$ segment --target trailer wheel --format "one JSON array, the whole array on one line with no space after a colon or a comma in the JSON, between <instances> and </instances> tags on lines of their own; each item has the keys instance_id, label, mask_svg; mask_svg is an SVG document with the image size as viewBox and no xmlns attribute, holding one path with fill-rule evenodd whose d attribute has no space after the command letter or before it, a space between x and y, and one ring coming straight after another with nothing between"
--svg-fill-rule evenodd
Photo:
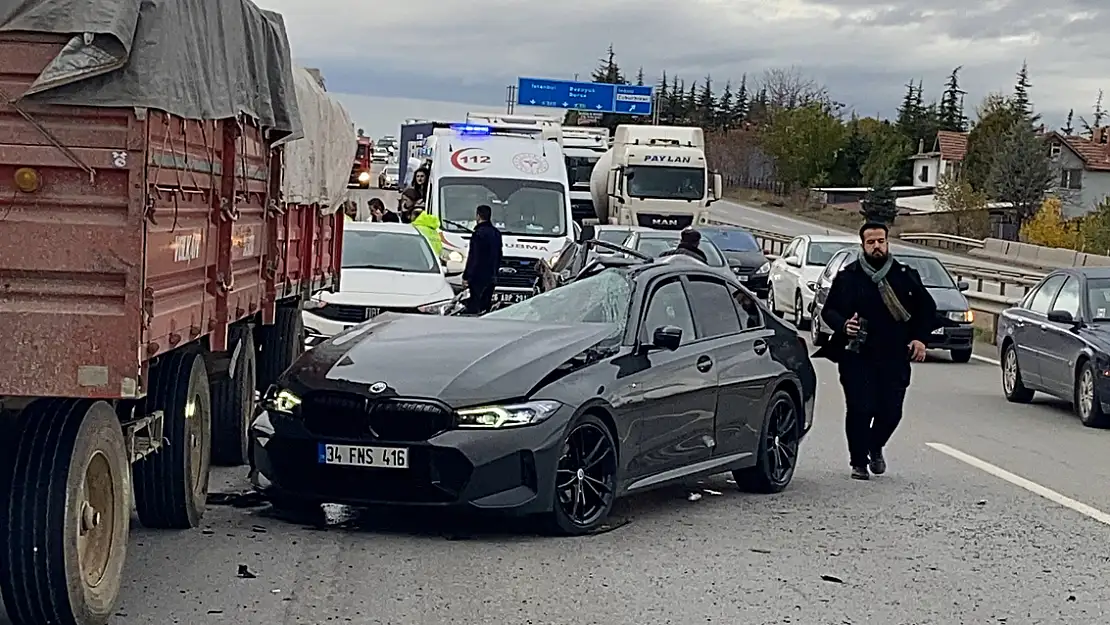
<instances>
[{"instance_id":1,"label":"trailer wheel","mask_svg":"<svg viewBox=\"0 0 1110 625\"><path fill-rule=\"evenodd\" d=\"M242 466L248 462L248 431L254 413L257 371L256 366L257 355L252 328L244 323L229 327L229 341L235 358L228 376L221 375L212 385L213 436L212 445L212 463L223 466Z\"/></svg>"},{"instance_id":2,"label":"trailer wheel","mask_svg":"<svg viewBox=\"0 0 1110 625\"><path fill-rule=\"evenodd\" d=\"M276 310L275 321L273 325L259 327L258 343L260 351L257 364L257 374L258 390L264 391L280 377L304 351L304 327L300 303L296 305L279 305Z\"/></svg>"},{"instance_id":3,"label":"trailer wheel","mask_svg":"<svg viewBox=\"0 0 1110 625\"><path fill-rule=\"evenodd\" d=\"M210 388L204 359L200 354L171 352L152 368L144 412L148 414L158 410L163 412L165 438L162 449L133 465L137 513L145 527L167 529L189 529L198 525L204 513L210 470L210 447L212 422Z\"/></svg>"},{"instance_id":4,"label":"trailer wheel","mask_svg":"<svg viewBox=\"0 0 1110 625\"><path fill-rule=\"evenodd\" d=\"M13 625L63 624L68 625L106 625L118 604L130 524L129 462L121 426L114 409L104 401L50 399L34 402L24 411L15 452L15 469L6 488L11 488L8 507L0 525L0 587Z\"/></svg>"}]
</instances>

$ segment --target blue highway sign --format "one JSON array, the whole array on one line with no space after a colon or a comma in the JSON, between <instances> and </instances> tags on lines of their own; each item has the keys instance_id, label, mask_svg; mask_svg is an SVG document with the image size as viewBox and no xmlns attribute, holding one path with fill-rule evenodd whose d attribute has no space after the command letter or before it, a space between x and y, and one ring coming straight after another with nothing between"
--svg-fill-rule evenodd
<instances>
[{"instance_id":1,"label":"blue highway sign","mask_svg":"<svg viewBox=\"0 0 1110 625\"><path fill-rule=\"evenodd\" d=\"M580 82L520 77L518 81L517 100L518 105L580 110L598 113L615 113L635 115L652 115L653 88L649 86L619 85L604 83Z\"/></svg>"}]
</instances>

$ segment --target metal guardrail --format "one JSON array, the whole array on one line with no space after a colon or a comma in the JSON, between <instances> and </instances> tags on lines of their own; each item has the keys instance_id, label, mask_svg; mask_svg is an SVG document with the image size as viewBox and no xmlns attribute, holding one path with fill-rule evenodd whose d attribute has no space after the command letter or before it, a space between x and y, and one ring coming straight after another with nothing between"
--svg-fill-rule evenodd
<instances>
[{"instance_id":1,"label":"metal guardrail","mask_svg":"<svg viewBox=\"0 0 1110 625\"><path fill-rule=\"evenodd\" d=\"M1006 309L1017 304L1028 291L1040 282L1045 274L1032 271L1007 271L967 265L943 263L957 281L968 281L972 288L964 293L972 310L979 314L976 325L989 333L993 340L998 317ZM982 248L982 241L938 233L915 233L899 237L902 241L913 244L924 244L930 247L942 247L946 245L965 245L964 249ZM777 258L796 236L752 228L744 226L758 240L768 258ZM983 291L987 284L996 285L998 294ZM736 225L725 222L714 221L721 225ZM948 247L943 249L961 250L959 247Z\"/></svg>"},{"instance_id":2,"label":"metal guardrail","mask_svg":"<svg viewBox=\"0 0 1110 625\"><path fill-rule=\"evenodd\" d=\"M905 242L925 246L961 252L965 252L975 249L982 249L985 245L983 240L942 233L903 233L898 238Z\"/></svg>"},{"instance_id":3,"label":"metal guardrail","mask_svg":"<svg viewBox=\"0 0 1110 625\"><path fill-rule=\"evenodd\" d=\"M969 265L945 263L950 272L959 280L965 280L972 284L973 289L984 295L995 295L994 293L984 292L984 286L989 285L998 290L997 296L1022 296L1043 278L1044 273L1027 270L1004 271ZM790 235L742 226L752 233L769 256L779 256L795 235ZM928 233L915 233L915 237L933 237L933 241L946 237L956 240L964 238L951 235ZM713 222L722 225L738 225L716 220ZM904 236L900 239L910 244L917 241L907 240ZM965 240L975 242L974 238Z\"/></svg>"}]
</instances>

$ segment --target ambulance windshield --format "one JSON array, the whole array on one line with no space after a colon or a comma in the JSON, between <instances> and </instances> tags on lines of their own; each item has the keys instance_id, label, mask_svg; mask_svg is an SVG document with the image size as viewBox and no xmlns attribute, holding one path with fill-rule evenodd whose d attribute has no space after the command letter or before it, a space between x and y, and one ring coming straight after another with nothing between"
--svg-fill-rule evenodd
<instances>
[{"instance_id":1,"label":"ambulance windshield","mask_svg":"<svg viewBox=\"0 0 1110 625\"><path fill-rule=\"evenodd\" d=\"M442 219L472 229L476 223L475 211L478 205L486 204L492 208L492 222L503 234L510 235L540 237L561 237L567 234L567 212L563 186L552 182L494 178L459 177L439 179L439 214ZM459 227L445 222L442 229L449 232L464 232Z\"/></svg>"}]
</instances>

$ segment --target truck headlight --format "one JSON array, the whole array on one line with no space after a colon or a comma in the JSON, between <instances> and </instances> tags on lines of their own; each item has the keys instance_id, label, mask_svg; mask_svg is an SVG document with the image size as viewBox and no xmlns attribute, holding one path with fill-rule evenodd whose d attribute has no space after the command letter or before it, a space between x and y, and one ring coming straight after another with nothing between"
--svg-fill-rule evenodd
<instances>
[{"instance_id":1,"label":"truck headlight","mask_svg":"<svg viewBox=\"0 0 1110 625\"><path fill-rule=\"evenodd\" d=\"M535 401L516 404L483 406L458 411L459 421L459 426L463 428L471 428L494 429L532 425L543 422L557 411L560 406L559 402L549 401Z\"/></svg>"},{"instance_id":2,"label":"truck headlight","mask_svg":"<svg viewBox=\"0 0 1110 625\"><path fill-rule=\"evenodd\" d=\"M965 311L951 311L946 314L949 320L957 322L969 323L974 321L974 313L970 310Z\"/></svg>"}]
</instances>

